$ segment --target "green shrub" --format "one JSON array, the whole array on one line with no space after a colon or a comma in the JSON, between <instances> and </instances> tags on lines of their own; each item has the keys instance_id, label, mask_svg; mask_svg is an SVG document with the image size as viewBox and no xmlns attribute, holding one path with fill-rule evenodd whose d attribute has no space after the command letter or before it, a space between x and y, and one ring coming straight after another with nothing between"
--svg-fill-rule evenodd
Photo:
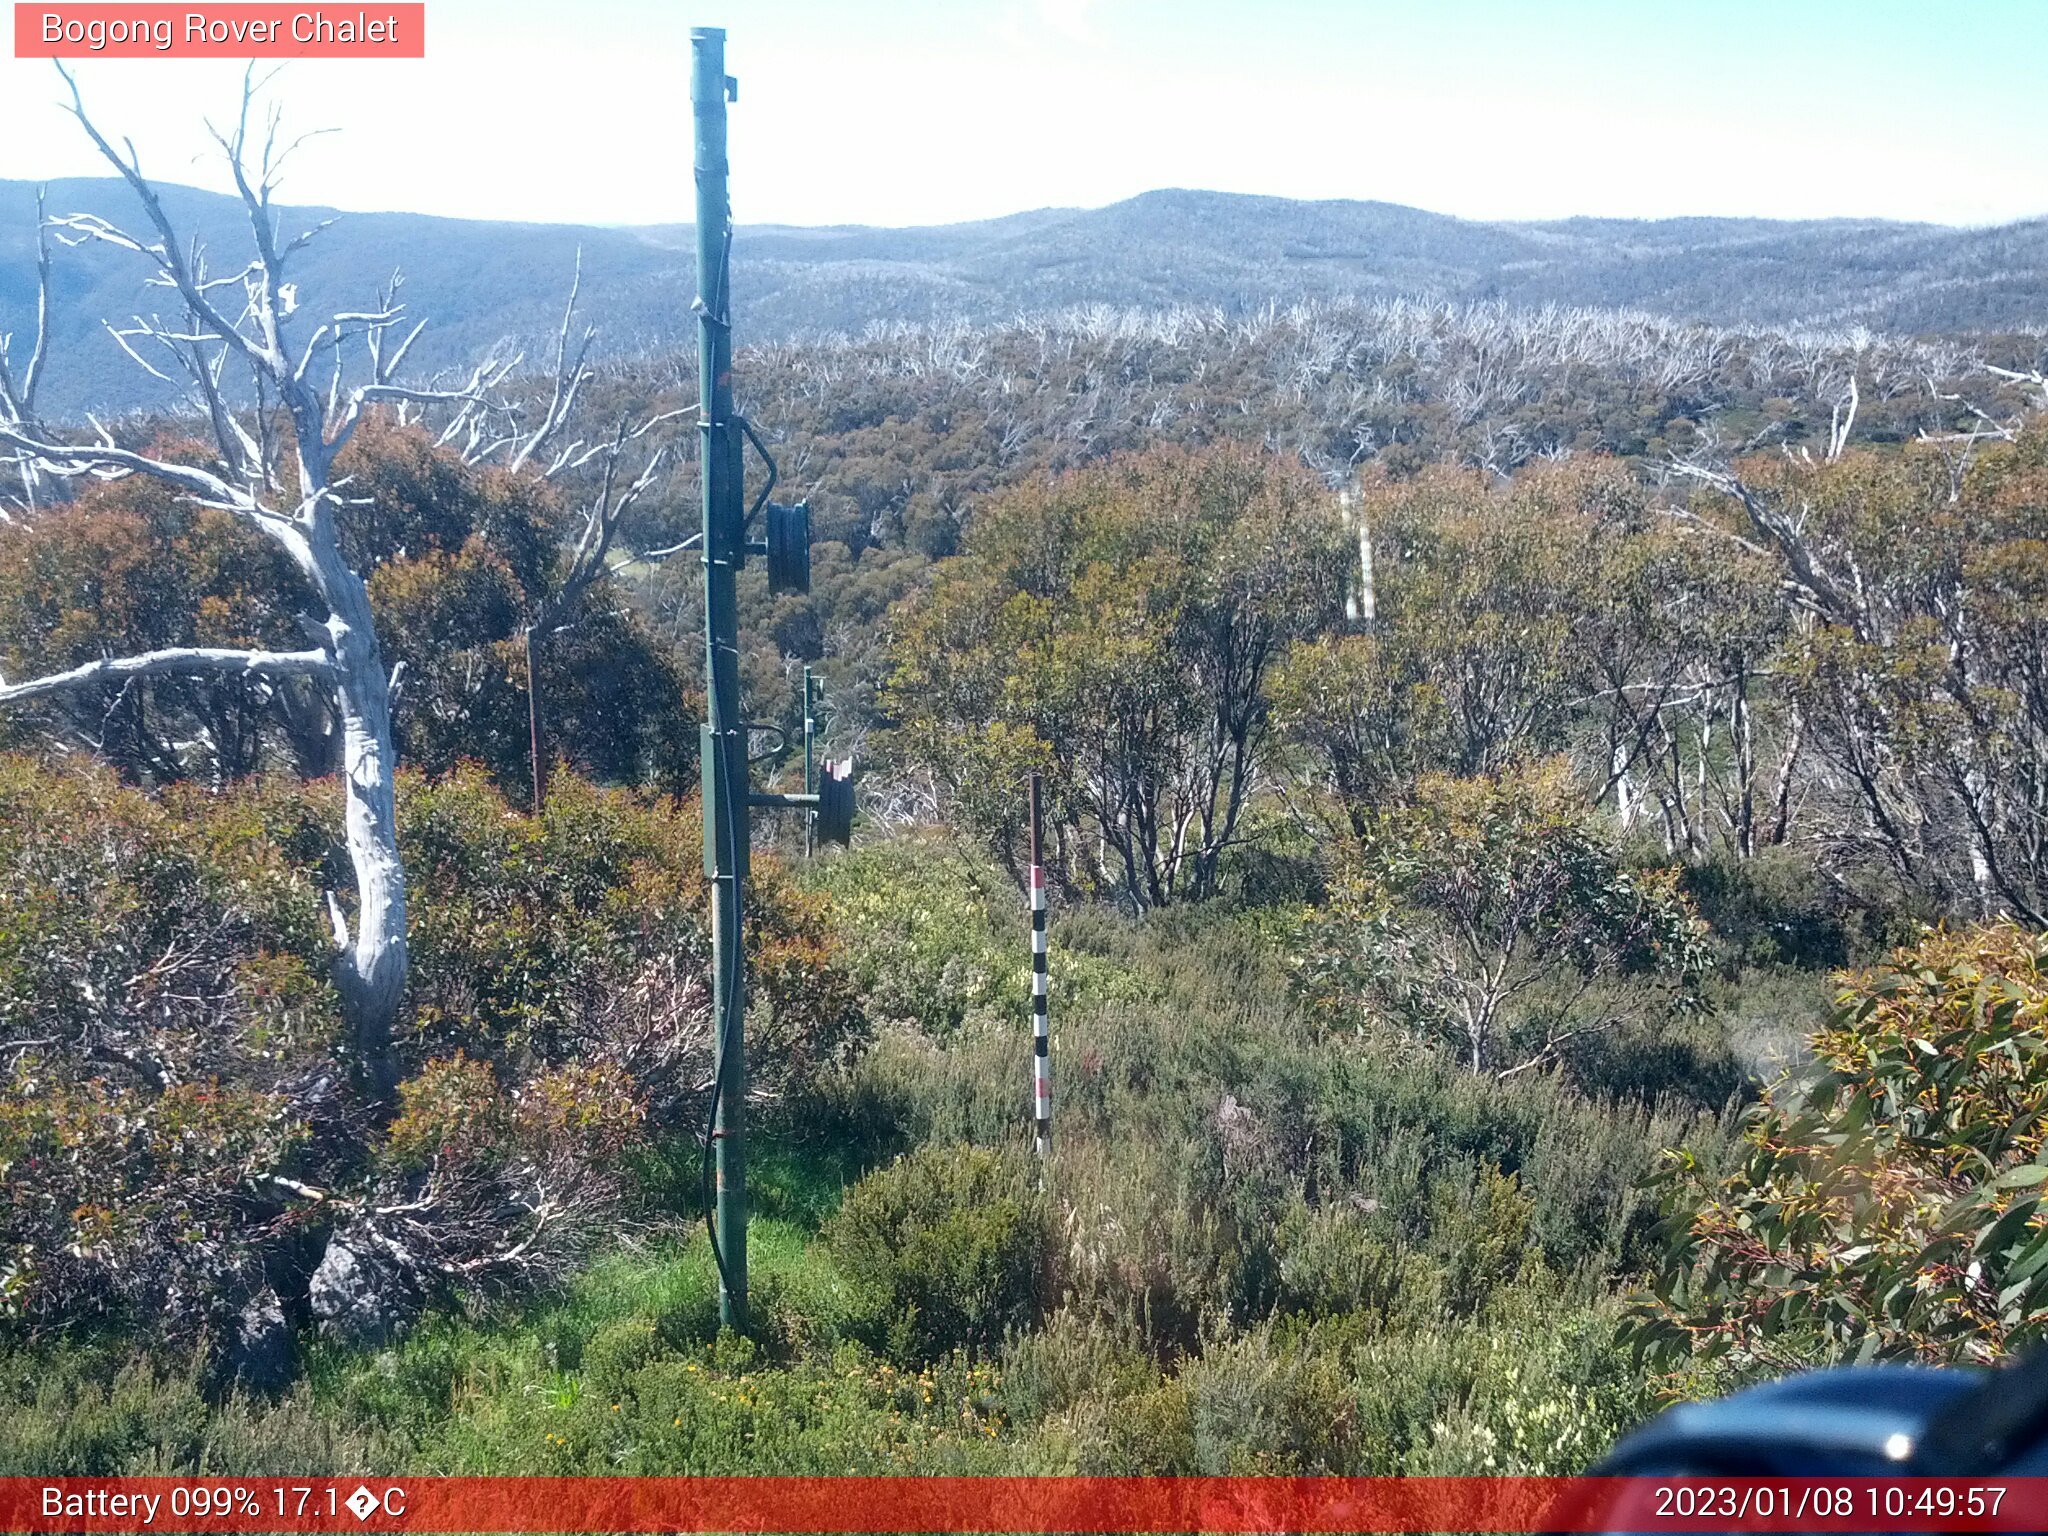
<instances>
[{"instance_id":1,"label":"green shrub","mask_svg":"<svg viewBox=\"0 0 2048 1536\"><path fill-rule=\"evenodd\" d=\"M410 779L399 793L400 840L415 894L408 1041L420 1058L467 1054L501 1063L615 1060L654 1097L649 1107L655 1127L695 1120L682 1085L700 1080L709 1052L709 939L696 814L671 799L601 788L564 773L553 779L543 817L513 810L480 770L464 767L436 781ZM771 859L756 860L747 913L751 990L762 1005L750 1028L761 1067L754 1085L765 1092L800 1092L865 1038L860 995L827 900L799 888Z\"/></svg>"},{"instance_id":2,"label":"green shrub","mask_svg":"<svg viewBox=\"0 0 2048 1536\"><path fill-rule=\"evenodd\" d=\"M1329 1352L1279 1344L1268 1326L1229 1339L1216 1341L1183 1368L1178 1377L1193 1406L1195 1472L1208 1475L1250 1475L1338 1473L1353 1465L1358 1418L1355 1390L1337 1357Z\"/></svg>"},{"instance_id":3,"label":"green shrub","mask_svg":"<svg viewBox=\"0 0 2048 1536\"><path fill-rule=\"evenodd\" d=\"M1435 1189L1436 1205L1433 1222L1435 1246L1444 1254L1444 1270L1449 1282L1447 1304L1453 1315L1476 1311L1494 1291L1514 1279L1531 1253L1533 1204L1516 1177L1488 1169L1470 1181L1440 1178Z\"/></svg>"},{"instance_id":4,"label":"green shrub","mask_svg":"<svg viewBox=\"0 0 2048 1536\"><path fill-rule=\"evenodd\" d=\"M1061 1415L1090 1398L1121 1398L1152 1390L1162 1379L1160 1366L1125 1329L1075 1308L1062 1306L1040 1329L1015 1334L1006 1345L1001 1358L1003 1397L1009 1417L1019 1422L1036 1423Z\"/></svg>"},{"instance_id":5,"label":"green shrub","mask_svg":"<svg viewBox=\"0 0 2048 1536\"><path fill-rule=\"evenodd\" d=\"M1371 1456L1361 1471L1415 1475L1573 1475L1582 1471L1660 1404L1655 1389L1617 1342L1618 1310L1610 1304L1567 1303L1554 1278L1534 1277L1499 1291L1484 1312L1467 1324L1409 1335L1384 1334L1349 1354ZM1660 1384L1684 1390L1683 1381Z\"/></svg>"},{"instance_id":6,"label":"green shrub","mask_svg":"<svg viewBox=\"0 0 2048 1536\"><path fill-rule=\"evenodd\" d=\"M1747 1002L1749 972L1734 981L1710 975L1702 981L1704 1007L1675 1014L1629 1019L1610 1029L1584 1035L1564 1045L1559 1057L1565 1075L1590 1098L1643 1105L1688 1103L1702 1110L1718 1111L1743 1093L1753 1076L1768 1075L1768 1046L1755 1036L1771 1033L1767 1016L1756 1015L1771 1006L1771 998ZM1726 998L1739 1012L1733 1016L1720 1015L1714 1004Z\"/></svg>"},{"instance_id":7,"label":"green shrub","mask_svg":"<svg viewBox=\"0 0 2048 1536\"><path fill-rule=\"evenodd\" d=\"M1006 1027L978 1027L943 1045L916 1031L898 1026L878 1030L872 1046L847 1076L828 1090L837 1094L829 1110L847 1141L860 1149L867 1162L877 1163L919 1144L996 1143L1016 1134L1029 1115L1028 1080L1019 1077L1023 1053L1028 1053L1028 1013Z\"/></svg>"},{"instance_id":8,"label":"green shrub","mask_svg":"<svg viewBox=\"0 0 2048 1536\"><path fill-rule=\"evenodd\" d=\"M909 1026L935 1040L949 1041L964 1029L1027 1019L1030 1010L1028 905L1014 880L994 866L931 836L870 844L811 868L805 881L831 898L837 924L846 937L846 956L870 1017ZM1100 910L1083 906L1053 913L1054 935L1049 961L1052 986L1064 1009L1143 994L1143 984L1113 945L1102 942L1105 919Z\"/></svg>"},{"instance_id":9,"label":"green shrub","mask_svg":"<svg viewBox=\"0 0 2048 1536\"><path fill-rule=\"evenodd\" d=\"M1148 1389L1089 1406L1093 1410L1077 1416L1085 1431L1076 1468L1084 1475L1131 1476L1192 1476L1202 1466L1197 1436L1196 1404L1186 1380L1166 1379Z\"/></svg>"},{"instance_id":10,"label":"green shrub","mask_svg":"<svg viewBox=\"0 0 2048 1536\"><path fill-rule=\"evenodd\" d=\"M1252 1310L1256 1283L1246 1271L1269 1257L1260 1228L1240 1229L1229 1202L1220 1199L1219 1167L1199 1142L1160 1142L1148 1137L1117 1144L1092 1138L1063 1146L1054 1163L1062 1210L1061 1288L1069 1305L1128 1330L1161 1360L1198 1349L1203 1338L1242 1324Z\"/></svg>"},{"instance_id":11,"label":"green shrub","mask_svg":"<svg viewBox=\"0 0 2048 1536\"><path fill-rule=\"evenodd\" d=\"M1898 940L1907 921L1907 911L1859 904L1840 883L1827 880L1810 854L1782 846L1768 846L1743 859L1721 850L1686 868L1682 881L1733 966L1793 965L1812 971L1850 965L1875 945Z\"/></svg>"},{"instance_id":12,"label":"green shrub","mask_svg":"<svg viewBox=\"0 0 2048 1536\"><path fill-rule=\"evenodd\" d=\"M1341 873L1301 955L1301 987L1334 1027L1362 1028L1441 1049L1478 1074L1516 1075L1557 1062L1570 1042L1630 1021L1661 1023L1692 1006L1709 956L1702 926L1678 886L1679 871L1632 869L1606 821L1590 807L1564 759L1467 779L1429 773L1417 780L1406 799L1374 814L1364 837L1336 849Z\"/></svg>"},{"instance_id":13,"label":"green shrub","mask_svg":"<svg viewBox=\"0 0 2048 1536\"><path fill-rule=\"evenodd\" d=\"M75 1346L0 1356L0 1476L130 1476L317 1473L328 1476L400 1469L403 1444L370 1424L340 1422L300 1388L279 1401L216 1400L210 1392L210 1373L201 1361L178 1364L112 1348Z\"/></svg>"},{"instance_id":14,"label":"green shrub","mask_svg":"<svg viewBox=\"0 0 2048 1536\"><path fill-rule=\"evenodd\" d=\"M1275 1312L1315 1318L1365 1313L1384 1319L1423 1302L1428 1316L1439 1302L1441 1282L1422 1255L1400 1250L1366 1217L1361 1201L1314 1208L1299 1200L1290 1207L1275 1231L1278 1279Z\"/></svg>"},{"instance_id":15,"label":"green shrub","mask_svg":"<svg viewBox=\"0 0 2048 1536\"><path fill-rule=\"evenodd\" d=\"M334 986L323 892L338 888L336 786L258 778L214 794L183 784L157 796L120 785L103 769L56 770L25 758L0 756L0 1167L0 1325L16 1335L113 1321L205 1350L225 1342L244 1303L270 1283L302 1284L333 1221L374 1224L378 1206L410 1213L381 1235L407 1248L410 1290L503 1290L558 1280L617 1208L627 1164L643 1136L695 1131L710 1054L704 883L689 814L673 802L557 775L543 817L520 813L473 767L432 782L407 772L398 788L400 844L411 882L411 977L396 1031L405 1077L389 1127L360 1097ZM757 862L748 933L760 1091L799 1102L861 1046L866 1024L826 898L800 888L767 859Z\"/></svg>"},{"instance_id":16,"label":"green shrub","mask_svg":"<svg viewBox=\"0 0 2048 1536\"><path fill-rule=\"evenodd\" d=\"M1763 1085L1811 1064L1811 1035L1824 1024L1835 990L1826 974L1785 967L1747 968L1731 978L1710 980L1708 992L1712 1018L1722 1031L1729 1052L1752 1084Z\"/></svg>"},{"instance_id":17,"label":"green shrub","mask_svg":"<svg viewBox=\"0 0 2048 1536\"><path fill-rule=\"evenodd\" d=\"M923 1148L862 1179L824 1230L832 1251L853 1284L864 1289L891 1353L905 1361L935 1360L958 1347L985 1354L999 1346L1007 1329L1031 1326L1044 1312L1051 1234L1045 1206L1021 1157L980 1147Z\"/></svg>"},{"instance_id":18,"label":"green shrub","mask_svg":"<svg viewBox=\"0 0 2048 1536\"><path fill-rule=\"evenodd\" d=\"M813 1475L990 1471L998 1468L1003 1424L994 1369L955 1355L919 1371L900 1370L851 1343L826 1356L765 1370L741 1340L729 1347L651 1361L600 1393L591 1391L512 1427L496 1452L503 1465L522 1451L536 1471L608 1475Z\"/></svg>"},{"instance_id":19,"label":"green shrub","mask_svg":"<svg viewBox=\"0 0 2048 1536\"><path fill-rule=\"evenodd\" d=\"M601 1393L609 1393L622 1386L627 1378L665 1353L656 1323L650 1319L635 1317L621 1320L602 1329L583 1347L581 1358L582 1373L587 1384Z\"/></svg>"},{"instance_id":20,"label":"green shrub","mask_svg":"<svg viewBox=\"0 0 2048 1536\"><path fill-rule=\"evenodd\" d=\"M2042 1117L2048 1109L2048 1059L2041 1046L2048 1019L2048 938L2001 924L1929 936L1871 971L1847 977L1835 1010L1813 1039L1817 1071L1771 1087L1743 1119L1739 1161L1724 1174L1689 1149L1672 1154L1659 1179L1671 1238L1654 1284L1634 1313L1634 1339L1660 1364L1726 1357L1737 1368L1782 1369L1836 1357L1991 1362L2048 1336L2048 1167Z\"/></svg>"},{"instance_id":21,"label":"green shrub","mask_svg":"<svg viewBox=\"0 0 2048 1536\"><path fill-rule=\"evenodd\" d=\"M857 938L850 959L867 1008L875 1019L909 1024L933 1038L948 1038L978 1013L1004 1005L1028 1007L1028 995L1019 984L1019 971L1028 972L1029 950L992 920L987 900L1000 876L992 869L938 848L906 843L866 847L819 865L808 878L832 897L849 933Z\"/></svg>"}]
</instances>

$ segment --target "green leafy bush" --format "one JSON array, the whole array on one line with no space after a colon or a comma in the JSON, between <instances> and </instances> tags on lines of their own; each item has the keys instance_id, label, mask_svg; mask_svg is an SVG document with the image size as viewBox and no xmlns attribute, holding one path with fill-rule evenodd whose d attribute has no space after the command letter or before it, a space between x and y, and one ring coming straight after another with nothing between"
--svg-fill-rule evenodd
<instances>
[{"instance_id":1,"label":"green leafy bush","mask_svg":"<svg viewBox=\"0 0 2048 1536\"><path fill-rule=\"evenodd\" d=\"M1045 1208L1022 1158L981 1147L922 1148L857 1183L825 1230L832 1251L851 1281L868 1292L873 1313L891 1352L904 1361L932 1361L957 1348L986 1353L1000 1344L1007 1329L1034 1324L1045 1308L1051 1236Z\"/></svg>"},{"instance_id":2,"label":"green leafy bush","mask_svg":"<svg viewBox=\"0 0 2048 1536\"><path fill-rule=\"evenodd\" d=\"M1813 1038L1816 1071L1771 1089L1744 1117L1738 1159L1724 1175L1691 1150L1675 1153L1661 1176L1671 1241L1653 1288L1634 1313L1634 1339L1659 1363L1727 1357L1737 1368L1785 1368L1829 1358L1989 1361L2026 1347L2048 1332L2048 1211L2044 1211L2043 1113L2048 1101L2048 941L2006 924L1932 936L1870 971L1848 977L1835 1011Z\"/></svg>"},{"instance_id":3,"label":"green leafy bush","mask_svg":"<svg viewBox=\"0 0 2048 1536\"><path fill-rule=\"evenodd\" d=\"M849 966L870 1018L907 1024L935 1040L946 1040L973 1026L1016 1022L1030 1011L1028 903L1019 885L999 869L935 836L911 836L866 846L814 866L804 883L830 897ZM1053 914L1054 937L1049 956L1050 981L1063 1009L1144 996L1146 983L1101 930L1115 921L1097 907L1062 905Z\"/></svg>"},{"instance_id":4,"label":"green leafy bush","mask_svg":"<svg viewBox=\"0 0 2048 1536\"><path fill-rule=\"evenodd\" d=\"M1575 1040L1648 1016L1666 1015L1688 1003L1707 960L1703 929L1677 886L1677 871L1632 870L1560 760L1471 779L1425 775L1408 800L1382 812L1354 850L1302 968L1310 995L1336 1020L1375 1023L1455 1051L1475 1073L1511 1074L1553 1062Z\"/></svg>"},{"instance_id":5,"label":"green leafy bush","mask_svg":"<svg viewBox=\"0 0 2048 1536\"><path fill-rule=\"evenodd\" d=\"M1005 933L992 921L986 896L1004 879L993 868L939 847L909 841L862 848L817 866L809 882L830 894L850 936L858 937L848 956L871 1016L907 1024L938 1040L952 1036L971 1020L991 1009L1029 1007L1021 976L1028 973L1029 956L1017 924Z\"/></svg>"}]
</instances>

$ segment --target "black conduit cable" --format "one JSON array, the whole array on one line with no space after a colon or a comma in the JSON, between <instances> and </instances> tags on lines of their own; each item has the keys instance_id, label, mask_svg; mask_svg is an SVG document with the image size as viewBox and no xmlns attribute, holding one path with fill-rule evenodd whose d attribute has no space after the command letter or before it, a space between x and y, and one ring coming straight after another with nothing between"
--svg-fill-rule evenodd
<instances>
[{"instance_id":1,"label":"black conduit cable","mask_svg":"<svg viewBox=\"0 0 2048 1536\"><path fill-rule=\"evenodd\" d=\"M727 816L728 866L732 870L734 905L734 941L725 960L724 1003L715 1038L713 1084L708 1106L700 1173L700 1198L714 1262L724 1295L733 1294L733 1278L720 1243L717 1228L714 1166L718 1116L725 1088L724 1060L733 1043L735 1019L743 973L743 915L739 909L740 878L737 822ZM722 242L716 307L707 306L709 319L730 335L729 296L733 226L728 217ZM716 659L712 660L710 685L724 706L716 711L721 721L737 714L737 700L722 698ZM722 754L720 769L728 805L744 806L734 800L731 753ZM707 540L702 559L710 561L714 555ZM700 471L709 476L708 461Z\"/></svg>"},{"instance_id":2,"label":"black conduit cable","mask_svg":"<svg viewBox=\"0 0 2048 1536\"><path fill-rule=\"evenodd\" d=\"M743 914L739 909L739 840L736 821L727 817L728 861L734 884L734 942L727 956L723 1007L716 1038L713 1085L708 1110L700 1172L700 1196L714 1261L724 1292L732 1295L732 1277L719 1240L716 1217L714 1162L718 1116L725 1088L724 1060L733 1043L733 1029L741 1001L740 984L743 974ZM720 770L729 804L735 804L731 752L722 755ZM717 687L715 666L712 683Z\"/></svg>"},{"instance_id":3,"label":"black conduit cable","mask_svg":"<svg viewBox=\"0 0 2048 1536\"><path fill-rule=\"evenodd\" d=\"M748 419L737 410L732 410L731 418L764 461L769 477L744 517L742 527L750 526L767 501L779 477L777 465L763 440ZM709 319L727 333L729 346L731 332L730 305L730 266L734 227L729 218L723 234L721 248L718 304L709 310Z\"/></svg>"}]
</instances>

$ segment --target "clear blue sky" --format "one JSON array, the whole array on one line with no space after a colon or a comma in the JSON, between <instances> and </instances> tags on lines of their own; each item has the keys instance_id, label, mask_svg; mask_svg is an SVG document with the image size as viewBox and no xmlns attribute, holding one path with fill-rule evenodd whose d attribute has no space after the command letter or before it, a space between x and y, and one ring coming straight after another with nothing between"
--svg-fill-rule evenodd
<instances>
[{"instance_id":1,"label":"clear blue sky","mask_svg":"<svg viewBox=\"0 0 2048 1536\"><path fill-rule=\"evenodd\" d=\"M1976 224L2048 213L2048 0L1980 0L1968 5L1869 0L808 0L428 0L428 58L421 62L301 62L282 76L292 124L342 130L305 147L285 190L293 201L474 216L626 223L688 218L687 32L692 23L724 25L742 92L732 120L736 210L745 222L927 224L1050 205L1099 205L1157 186L1188 186L1308 198L1379 198L1467 216L1870 215ZM161 177L216 185L199 120L230 108L237 67L183 60L83 64L88 95ZM97 173L55 105L57 83L47 62L0 59L0 178Z\"/></svg>"}]
</instances>

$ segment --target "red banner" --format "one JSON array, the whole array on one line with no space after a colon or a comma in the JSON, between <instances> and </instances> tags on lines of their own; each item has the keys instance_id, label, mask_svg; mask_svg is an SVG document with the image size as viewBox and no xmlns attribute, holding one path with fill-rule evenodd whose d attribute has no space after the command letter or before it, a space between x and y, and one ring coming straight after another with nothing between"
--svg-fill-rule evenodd
<instances>
[{"instance_id":1,"label":"red banner","mask_svg":"<svg viewBox=\"0 0 2048 1536\"><path fill-rule=\"evenodd\" d=\"M424 2L320 6L264 3L202 3L193 5L81 3L19 3L14 4L14 52L16 57L79 58L424 58Z\"/></svg>"},{"instance_id":2,"label":"red banner","mask_svg":"<svg viewBox=\"0 0 2048 1536\"><path fill-rule=\"evenodd\" d=\"M952 1532L1591 1532L1609 1530L1692 1532L2006 1532L2048 1529L2048 1479L1422 1478L1024 1478L1002 1477L688 1478L16 1478L0 1478L0 1531L13 1532Z\"/></svg>"}]
</instances>

